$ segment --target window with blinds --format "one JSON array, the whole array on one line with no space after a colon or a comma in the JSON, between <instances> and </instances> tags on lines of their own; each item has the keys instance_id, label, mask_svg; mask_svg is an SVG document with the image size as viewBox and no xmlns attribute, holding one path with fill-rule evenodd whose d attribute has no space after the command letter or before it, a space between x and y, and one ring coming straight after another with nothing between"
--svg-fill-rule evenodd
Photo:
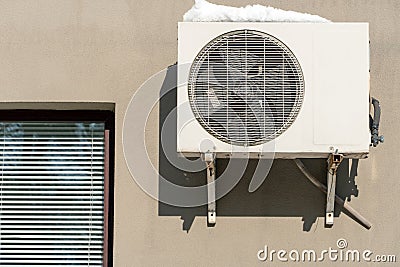
<instances>
[{"instance_id":1,"label":"window with blinds","mask_svg":"<svg viewBox=\"0 0 400 267\"><path fill-rule=\"evenodd\" d=\"M104 201L105 169L105 123L98 122L0 122L0 266L103 266L105 215Z\"/></svg>"}]
</instances>

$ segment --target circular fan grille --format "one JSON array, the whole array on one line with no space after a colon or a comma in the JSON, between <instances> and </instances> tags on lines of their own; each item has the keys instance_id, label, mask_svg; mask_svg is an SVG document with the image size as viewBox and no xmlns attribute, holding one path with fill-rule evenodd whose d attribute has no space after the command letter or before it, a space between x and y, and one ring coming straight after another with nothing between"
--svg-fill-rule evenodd
<instances>
[{"instance_id":1,"label":"circular fan grille","mask_svg":"<svg viewBox=\"0 0 400 267\"><path fill-rule=\"evenodd\" d=\"M295 119L303 102L304 90L304 80L299 63L288 47L276 38L268 34L252 30L239 30L224 34L214 39L203 48L193 62L189 75L188 89L190 104L197 120L210 134L227 143L244 146L257 145L274 139L287 129Z\"/></svg>"}]
</instances>

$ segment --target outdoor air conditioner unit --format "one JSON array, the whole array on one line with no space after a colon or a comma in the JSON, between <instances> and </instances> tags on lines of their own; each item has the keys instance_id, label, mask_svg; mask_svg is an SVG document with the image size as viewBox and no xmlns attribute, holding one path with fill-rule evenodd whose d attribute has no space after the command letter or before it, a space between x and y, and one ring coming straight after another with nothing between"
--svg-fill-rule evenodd
<instances>
[{"instance_id":1,"label":"outdoor air conditioner unit","mask_svg":"<svg viewBox=\"0 0 400 267\"><path fill-rule=\"evenodd\" d=\"M204 155L206 161L211 161L216 157L242 157L260 158L273 151L276 158L327 158L334 153L350 158L364 158L368 156L371 140L369 122L369 42L368 23L289 23L207 22L183 22L178 24L177 147L177 151L187 157Z\"/></svg>"}]
</instances>

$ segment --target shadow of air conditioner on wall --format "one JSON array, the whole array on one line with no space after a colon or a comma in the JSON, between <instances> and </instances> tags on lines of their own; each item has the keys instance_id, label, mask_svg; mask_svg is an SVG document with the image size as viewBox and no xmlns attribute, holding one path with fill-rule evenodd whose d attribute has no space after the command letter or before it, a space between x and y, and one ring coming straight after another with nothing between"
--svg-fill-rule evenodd
<instances>
[{"instance_id":1,"label":"shadow of air conditioner on wall","mask_svg":"<svg viewBox=\"0 0 400 267\"><path fill-rule=\"evenodd\" d=\"M302 173L293 161L280 159L275 160L267 178L259 189L251 194L248 190L250 182L259 159L250 159L242 178L236 186L225 196L217 201L218 217L302 217L304 231L310 231L314 223L321 217L325 217L324 206L326 196L314 187L304 178ZM172 151L167 151L161 145L161 126L159 133L160 142L159 153L159 174L173 183L184 186L198 186L206 184L205 171L194 173L185 172L173 166L168 158L175 157L174 162L181 160L176 152L176 127L169 127L175 133L168 133L171 140L163 140L173 143L168 148ZM337 178L336 193L341 199L349 201L354 197L358 197L358 190L355 179L357 175L358 159L344 159L337 170ZM167 89L176 84L176 65L169 68L160 92L163 96L160 100L159 109L159 125L162 125L168 116L176 116L177 94L176 89L170 90L164 95ZM207 216L207 205L196 207L177 207L158 202L158 216L180 216L183 221L183 230L188 232L195 218ZM303 159L302 161L312 174L319 179L321 183L326 183L326 159ZM217 177L224 171L229 161L240 161L244 159L217 159ZM336 203L334 216L338 217L344 211L343 206ZM163 199L162 194L169 194L160 185L159 190L159 199ZM177 122L173 118L171 121Z\"/></svg>"}]
</instances>

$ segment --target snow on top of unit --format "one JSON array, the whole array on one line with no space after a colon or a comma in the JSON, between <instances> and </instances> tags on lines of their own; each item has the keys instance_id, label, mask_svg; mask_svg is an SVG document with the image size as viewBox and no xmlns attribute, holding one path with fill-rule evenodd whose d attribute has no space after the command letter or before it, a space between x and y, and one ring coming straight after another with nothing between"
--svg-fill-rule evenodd
<instances>
[{"instance_id":1,"label":"snow on top of unit","mask_svg":"<svg viewBox=\"0 0 400 267\"><path fill-rule=\"evenodd\" d=\"M184 21L195 22L330 22L330 21L317 15L314 15L292 11L288 11L268 6L256 5L248 5L244 7L233 7L213 4L208 2L205 0L195 0L195 3L191 9L184 14L183 19Z\"/></svg>"}]
</instances>

